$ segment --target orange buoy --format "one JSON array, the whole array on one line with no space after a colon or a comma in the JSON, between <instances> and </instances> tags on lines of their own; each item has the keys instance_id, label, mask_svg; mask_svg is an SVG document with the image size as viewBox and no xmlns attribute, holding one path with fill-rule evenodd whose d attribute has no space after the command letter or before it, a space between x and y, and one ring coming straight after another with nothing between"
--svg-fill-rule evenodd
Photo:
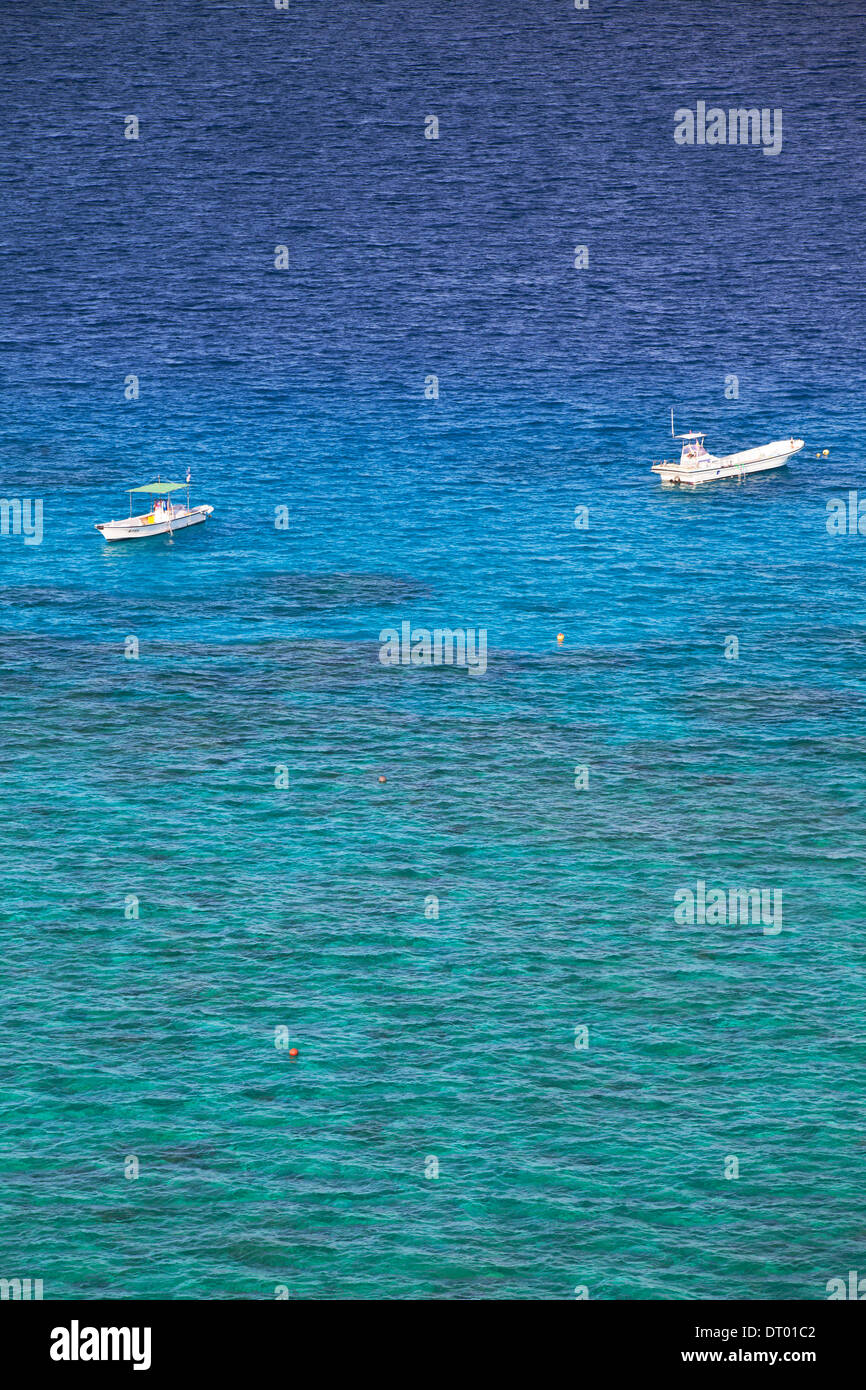
<instances>
[{"instance_id":1,"label":"orange buoy","mask_svg":"<svg viewBox=\"0 0 866 1390\"><path fill-rule=\"evenodd\" d=\"M558 633L556 639L558 644L562 644L565 639L563 633Z\"/></svg>"},{"instance_id":2,"label":"orange buoy","mask_svg":"<svg viewBox=\"0 0 866 1390\"><path fill-rule=\"evenodd\" d=\"M297 1057L299 1054L298 1048L294 1047L289 1050L289 1057Z\"/></svg>"},{"instance_id":3,"label":"orange buoy","mask_svg":"<svg viewBox=\"0 0 866 1390\"><path fill-rule=\"evenodd\" d=\"M385 776L384 775L380 775L377 781L381 784L386 782L387 780Z\"/></svg>"}]
</instances>

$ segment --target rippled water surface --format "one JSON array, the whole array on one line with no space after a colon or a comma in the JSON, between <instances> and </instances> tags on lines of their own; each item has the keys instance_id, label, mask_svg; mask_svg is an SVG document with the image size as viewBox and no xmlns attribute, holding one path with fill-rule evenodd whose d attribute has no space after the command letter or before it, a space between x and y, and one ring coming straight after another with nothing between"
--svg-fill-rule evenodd
<instances>
[{"instance_id":1,"label":"rippled water surface","mask_svg":"<svg viewBox=\"0 0 866 1390\"><path fill-rule=\"evenodd\" d=\"M128 4L10 5L0 20L6 112L0 166L0 435L4 496L44 499L43 544L0 538L0 950L2 954L0 1274L43 1278L46 1297L271 1298L281 1284L295 1297L570 1298L824 1298L827 1279L864 1266L864 1220L864 571L866 538L828 535L826 506L864 484L863 23L855 3L731 5L707 15L684 3L425 5ZM807 445L786 470L692 493L661 489L648 464L668 450L670 406L719 453L795 434ZM176 537L109 547L92 526L126 510L124 487L187 471L213 519ZM676 146L673 112L701 101L782 109L783 151ZM378 634L402 624L487 629L487 672L382 665ZM675 893L698 882L781 891L782 926L674 922ZM122 138L126 114L139 114L140 140Z\"/></svg>"}]
</instances>

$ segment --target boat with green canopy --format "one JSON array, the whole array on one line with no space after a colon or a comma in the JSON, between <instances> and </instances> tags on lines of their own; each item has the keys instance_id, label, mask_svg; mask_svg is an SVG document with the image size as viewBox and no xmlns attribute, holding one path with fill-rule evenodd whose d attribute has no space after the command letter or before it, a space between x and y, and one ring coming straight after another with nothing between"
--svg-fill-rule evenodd
<instances>
[{"instance_id":1,"label":"boat with green canopy","mask_svg":"<svg viewBox=\"0 0 866 1390\"><path fill-rule=\"evenodd\" d=\"M127 519L94 524L106 541L141 538L167 533L172 534L176 531L207 520L214 508L206 504L190 505L190 477L188 471L186 482L163 481L158 478L155 482L128 489L130 500L130 513ZM133 498L137 495L145 495L151 503L150 511L133 515ZM174 494L186 490L186 501L174 501Z\"/></svg>"}]
</instances>

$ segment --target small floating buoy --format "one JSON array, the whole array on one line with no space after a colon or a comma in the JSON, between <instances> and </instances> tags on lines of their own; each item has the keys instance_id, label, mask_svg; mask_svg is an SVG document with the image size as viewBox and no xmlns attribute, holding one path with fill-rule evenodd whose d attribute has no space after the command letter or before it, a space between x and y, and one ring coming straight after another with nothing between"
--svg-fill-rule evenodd
<instances>
[{"instance_id":1,"label":"small floating buoy","mask_svg":"<svg viewBox=\"0 0 866 1390\"><path fill-rule=\"evenodd\" d=\"M386 783L387 779L384 775L380 775L378 778L378 782L381 784Z\"/></svg>"},{"instance_id":2,"label":"small floating buoy","mask_svg":"<svg viewBox=\"0 0 866 1390\"><path fill-rule=\"evenodd\" d=\"M829 450L824 448L823 452L823 456L825 457L829 456Z\"/></svg>"},{"instance_id":3,"label":"small floating buoy","mask_svg":"<svg viewBox=\"0 0 866 1390\"><path fill-rule=\"evenodd\" d=\"M289 1050L289 1057L297 1057L299 1054L298 1048L294 1047Z\"/></svg>"},{"instance_id":4,"label":"small floating buoy","mask_svg":"<svg viewBox=\"0 0 866 1390\"><path fill-rule=\"evenodd\" d=\"M563 644L565 639L563 633L558 633L556 639L558 644Z\"/></svg>"}]
</instances>

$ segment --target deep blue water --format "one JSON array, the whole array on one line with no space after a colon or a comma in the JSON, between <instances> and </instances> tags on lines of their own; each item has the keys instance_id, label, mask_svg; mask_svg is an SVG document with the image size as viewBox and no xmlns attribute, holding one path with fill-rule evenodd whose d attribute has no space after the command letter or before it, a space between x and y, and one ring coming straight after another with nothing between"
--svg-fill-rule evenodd
<instances>
[{"instance_id":1,"label":"deep blue water","mask_svg":"<svg viewBox=\"0 0 866 1390\"><path fill-rule=\"evenodd\" d=\"M864 828L864 536L829 536L825 508L864 480L864 14L856 3L601 3L315 5L40 3L0 11L4 127L0 147L0 437L3 496L44 499L43 543L0 537L2 1086L0 1148L0 1276L42 1277L46 1298L339 1297L590 1298L825 1298L827 1280L866 1267ZM688 494L660 488L649 462L670 451L669 409L720 453L795 434L807 444L786 470ZM92 527L126 511L125 487L187 471L213 519L173 538L108 547ZM382 666L378 634L402 623L488 630L488 671ZM698 103L781 109L783 150L675 145L674 110ZM782 931L746 924L677 925L673 895L698 881L781 891ZM299 1058L274 1046L283 1025Z\"/></svg>"}]
</instances>

